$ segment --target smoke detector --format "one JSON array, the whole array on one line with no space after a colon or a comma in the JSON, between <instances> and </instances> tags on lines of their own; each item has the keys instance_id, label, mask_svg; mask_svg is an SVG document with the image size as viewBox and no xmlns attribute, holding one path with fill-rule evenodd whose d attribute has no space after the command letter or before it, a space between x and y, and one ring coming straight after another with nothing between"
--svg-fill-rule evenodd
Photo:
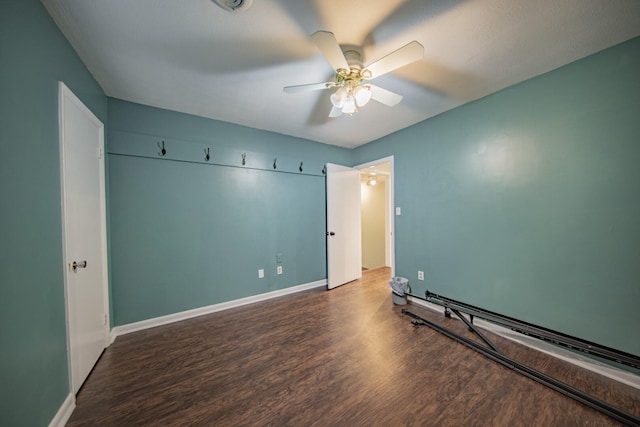
<instances>
[{"instance_id":1,"label":"smoke detector","mask_svg":"<svg viewBox=\"0 0 640 427\"><path fill-rule=\"evenodd\" d=\"M212 2L220 7L225 10L233 13L247 11L245 10L249 9L253 1L254 0L212 0Z\"/></svg>"}]
</instances>

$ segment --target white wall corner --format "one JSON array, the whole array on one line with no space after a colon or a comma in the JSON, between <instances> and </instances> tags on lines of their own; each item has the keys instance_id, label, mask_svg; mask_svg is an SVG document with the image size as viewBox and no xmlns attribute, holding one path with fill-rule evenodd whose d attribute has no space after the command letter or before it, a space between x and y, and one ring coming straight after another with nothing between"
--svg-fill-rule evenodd
<instances>
[{"instance_id":1,"label":"white wall corner","mask_svg":"<svg viewBox=\"0 0 640 427\"><path fill-rule=\"evenodd\" d=\"M70 393L65 400L54 417L49 424L49 427L64 427L70 418L75 408L75 399L74 394Z\"/></svg>"},{"instance_id":2,"label":"white wall corner","mask_svg":"<svg viewBox=\"0 0 640 427\"><path fill-rule=\"evenodd\" d=\"M107 346L108 348L114 342L117 336L115 329L116 328L110 328L108 335L108 339Z\"/></svg>"}]
</instances>

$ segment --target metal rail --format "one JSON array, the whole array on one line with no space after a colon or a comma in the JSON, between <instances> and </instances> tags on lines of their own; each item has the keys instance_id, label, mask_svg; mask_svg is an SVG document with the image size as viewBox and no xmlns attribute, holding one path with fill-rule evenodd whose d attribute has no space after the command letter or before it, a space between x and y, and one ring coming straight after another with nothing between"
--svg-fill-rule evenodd
<instances>
[{"instance_id":1,"label":"metal rail","mask_svg":"<svg viewBox=\"0 0 640 427\"><path fill-rule=\"evenodd\" d=\"M573 399L614 419L626 425L640 427L640 418L619 409L603 401L585 393L571 386L519 362L491 348L485 347L476 342L432 322L406 309L402 309L402 313L412 317L412 324L417 325L425 325L450 338L478 352L502 365L519 373L564 395Z\"/></svg>"},{"instance_id":2,"label":"metal rail","mask_svg":"<svg viewBox=\"0 0 640 427\"><path fill-rule=\"evenodd\" d=\"M508 328L517 332L582 352L621 364L640 369L640 357L635 355L618 350L539 326L493 312L443 296L433 293L427 290L425 293L427 301L435 303L449 309L456 309L472 316L478 317Z\"/></svg>"},{"instance_id":3,"label":"metal rail","mask_svg":"<svg viewBox=\"0 0 640 427\"><path fill-rule=\"evenodd\" d=\"M471 332L472 332L482 340L486 344L493 350L498 353L502 354L498 348L483 334L468 320L456 309L450 309L459 319L465 323Z\"/></svg>"}]
</instances>

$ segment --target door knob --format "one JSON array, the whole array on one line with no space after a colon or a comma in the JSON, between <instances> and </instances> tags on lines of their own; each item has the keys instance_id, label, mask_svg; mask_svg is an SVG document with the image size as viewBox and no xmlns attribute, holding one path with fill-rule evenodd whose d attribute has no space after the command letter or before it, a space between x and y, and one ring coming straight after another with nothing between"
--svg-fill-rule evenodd
<instances>
[{"instance_id":1,"label":"door knob","mask_svg":"<svg viewBox=\"0 0 640 427\"><path fill-rule=\"evenodd\" d=\"M335 234L335 232L331 231L327 233L327 235L332 236L336 235Z\"/></svg>"},{"instance_id":2,"label":"door knob","mask_svg":"<svg viewBox=\"0 0 640 427\"><path fill-rule=\"evenodd\" d=\"M74 272L77 271L78 268L86 268L87 266L87 262L86 260L84 261L79 261L81 262L73 261L72 265L72 269Z\"/></svg>"}]
</instances>

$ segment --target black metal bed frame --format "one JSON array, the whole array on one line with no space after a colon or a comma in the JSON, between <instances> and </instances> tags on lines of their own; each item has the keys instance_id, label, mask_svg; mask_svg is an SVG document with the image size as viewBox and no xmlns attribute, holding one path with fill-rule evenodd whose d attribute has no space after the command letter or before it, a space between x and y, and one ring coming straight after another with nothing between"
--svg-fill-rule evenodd
<instances>
[{"instance_id":1,"label":"black metal bed frame","mask_svg":"<svg viewBox=\"0 0 640 427\"><path fill-rule=\"evenodd\" d=\"M445 308L445 316L450 317L451 311L464 322L469 329L473 333L484 342L486 346L439 325L407 309L403 309L402 313L412 318L412 324L416 326L425 325L450 338L472 349L502 365L581 403L606 415L626 425L640 427L640 418L626 412L554 378L532 368L504 354L484 335L479 331L473 323L474 316L478 317L509 328L515 331L547 341L630 366L635 367L640 367L640 358L634 355L616 350L558 332L509 317L426 291L426 298L421 298L412 294L408 294L422 300L438 303ZM470 316L468 320L461 312Z\"/></svg>"},{"instance_id":2,"label":"black metal bed frame","mask_svg":"<svg viewBox=\"0 0 640 427\"><path fill-rule=\"evenodd\" d=\"M520 333L594 356L638 369L640 369L640 357L635 355L572 336L490 311L443 296L431 292L427 290L425 293L427 301L435 303L447 308L457 308L458 310L470 315L472 323L474 317L482 318L496 324L503 326Z\"/></svg>"}]
</instances>

